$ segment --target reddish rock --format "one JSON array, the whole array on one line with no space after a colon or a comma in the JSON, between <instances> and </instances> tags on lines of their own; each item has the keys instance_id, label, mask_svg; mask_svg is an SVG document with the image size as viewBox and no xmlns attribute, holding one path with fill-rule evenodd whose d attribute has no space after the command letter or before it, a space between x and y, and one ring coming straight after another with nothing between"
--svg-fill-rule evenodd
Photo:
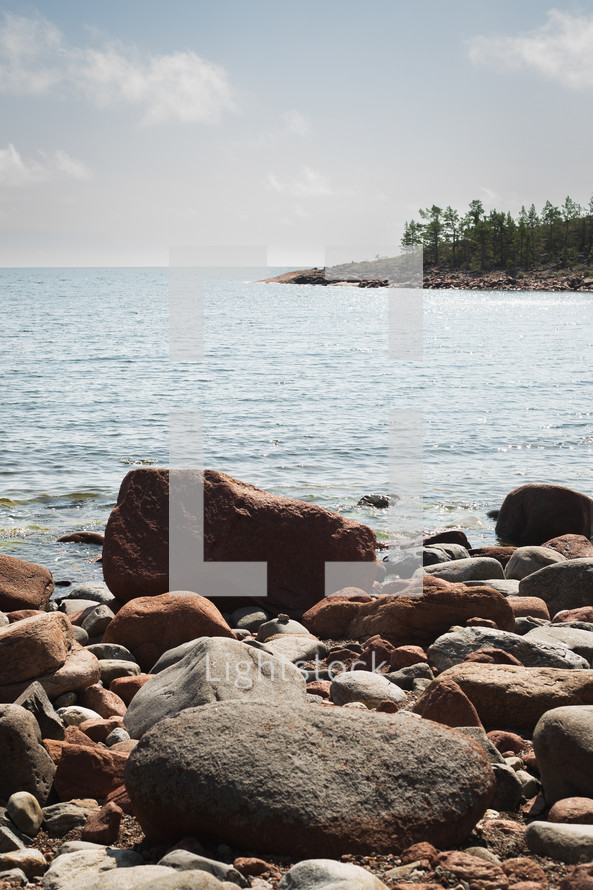
<instances>
[{"instance_id":1,"label":"reddish rock","mask_svg":"<svg viewBox=\"0 0 593 890\"><path fill-rule=\"evenodd\" d=\"M412 845L404 850L400 855L401 864L406 864L418 861L426 861L432 865L438 854L437 849L431 844L427 842L421 842Z\"/></svg>"},{"instance_id":2,"label":"reddish rock","mask_svg":"<svg viewBox=\"0 0 593 890\"><path fill-rule=\"evenodd\" d=\"M105 804L112 802L116 804L125 814L133 816L134 813L130 799L126 789L125 785L121 785L108 794L105 800Z\"/></svg>"},{"instance_id":3,"label":"reddish rock","mask_svg":"<svg viewBox=\"0 0 593 890\"><path fill-rule=\"evenodd\" d=\"M254 857L239 857L234 860L233 867L242 874L248 876L258 876L267 872L277 870L273 865L261 859Z\"/></svg>"},{"instance_id":4,"label":"reddish rock","mask_svg":"<svg viewBox=\"0 0 593 890\"><path fill-rule=\"evenodd\" d=\"M548 881L544 870L535 862L531 859L526 857L517 857L502 862L501 866L505 874L509 879L510 884L514 887L521 883L529 882L541 887L541 885L547 886Z\"/></svg>"},{"instance_id":5,"label":"reddish rock","mask_svg":"<svg viewBox=\"0 0 593 890\"><path fill-rule=\"evenodd\" d=\"M331 686L331 681L327 680L316 680L307 684L307 693L313 694L325 699L329 699Z\"/></svg>"},{"instance_id":6,"label":"reddish rock","mask_svg":"<svg viewBox=\"0 0 593 890\"><path fill-rule=\"evenodd\" d=\"M423 542L424 546L429 546L441 543L449 543L458 544L464 547L469 551L471 549L471 545L466 535L462 530L456 529L451 529L434 534L425 538Z\"/></svg>"},{"instance_id":7,"label":"reddish rock","mask_svg":"<svg viewBox=\"0 0 593 890\"><path fill-rule=\"evenodd\" d=\"M73 744L51 740L46 740L45 745L57 766L54 782L54 788L61 801L67 801L77 797L93 797L97 799L103 799L124 783L124 769L127 759L126 755L95 745Z\"/></svg>"},{"instance_id":8,"label":"reddish rock","mask_svg":"<svg viewBox=\"0 0 593 890\"><path fill-rule=\"evenodd\" d=\"M83 531L61 536L57 540L58 543L78 543L100 545L104 544L104 535L96 532Z\"/></svg>"},{"instance_id":9,"label":"reddish rock","mask_svg":"<svg viewBox=\"0 0 593 890\"><path fill-rule=\"evenodd\" d=\"M567 534L546 541L542 546L555 550L564 556L568 559L583 558L589 558L593 557L593 545L589 539L583 535Z\"/></svg>"},{"instance_id":10,"label":"reddish rock","mask_svg":"<svg viewBox=\"0 0 593 890\"><path fill-rule=\"evenodd\" d=\"M504 569L517 548L513 546L487 546L489 547L475 548L470 549L470 556L475 557L488 557L497 559L502 565Z\"/></svg>"},{"instance_id":11,"label":"reddish rock","mask_svg":"<svg viewBox=\"0 0 593 890\"><path fill-rule=\"evenodd\" d=\"M552 619L553 623L561 623L579 621L589 623L593 623L593 606L585 606L579 608L568 610L564 610L557 613Z\"/></svg>"},{"instance_id":12,"label":"reddish rock","mask_svg":"<svg viewBox=\"0 0 593 890\"><path fill-rule=\"evenodd\" d=\"M496 648L486 648L470 653L464 657L463 662L471 662L495 664L512 664L522 666L522 662L513 655L503 650Z\"/></svg>"},{"instance_id":13,"label":"reddish rock","mask_svg":"<svg viewBox=\"0 0 593 890\"><path fill-rule=\"evenodd\" d=\"M98 811L90 814L82 831L81 839L87 842L99 844L110 845L116 842L118 836L121 820L123 816L123 810L113 801L109 801Z\"/></svg>"},{"instance_id":14,"label":"reddish rock","mask_svg":"<svg viewBox=\"0 0 593 890\"><path fill-rule=\"evenodd\" d=\"M481 618L477 617L473 617L466 620L465 626L470 627L478 627L497 628L496 622L491 619Z\"/></svg>"},{"instance_id":15,"label":"reddish rock","mask_svg":"<svg viewBox=\"0 0 593 890\"><path fill-rule=\"evenodd\" d=\"M121 753L128 754L135 748L139 741L131 738L117 742L110 746L110 750Z\"/></svg>"},{"instance_id":16,"label":"reddish rock","mask_svg":"<svg viewBox=\"0 0 593 890\"><path fill-rule=\"evenodd\" d=\"M65 662L73 641L73 632L68 619L61 613L54 612L39 614L0 628L0 676L3 682L9 681L13 684L33 679L48 672L60 668Z\"/></svg>"},{"instance_id":17,"label":"reddish rock","mask_svg":"<svg viewBox=\"0 0 593 890\"><path fill-rule=\"evenodd\" d=\"M368 604L356 604L357 612L346 631L349 639L364 639L377 634L397 645L418 644L429 644L455 624L463 624L468 618L476 616L493 619L499 629L514 631L515 622L511 609L502 593L487 587L468 587L461 583L451 583L435 577L427 575L410 585L410 593L394 597L380 597Z\"/></svg>"},{"instance_id":18,"label":"reddish rock","mask_svg":"<svg viewBox=\"0 0 593 890\"><path fill-rule=\"evenodd\" d=\"M132 652L143 671L148 671L164 652L185 642L204 636L217 636L235 639L235 635L213 603L204 597L189 593L176 594L167 593L157 596L139 597L125 604L110 623L103 637L103 641L123 645Z\"/></svg>"},{"instance_id":19,"label":"reddish rock","mask_svg":"<svg viewBox=\"0 0 593 890\"><path fill-rule=\"evenodd\" d=\"M204 559L211 561L255 561L267 563L268 595L262 602L300 613L321 599L325 593L325 562L361 563L352 570L352 583L370 591L376 575L376 536L370 528L313 504L277 496L215 471L205 470L203 476L204 526ZM157 596L169 591L169 470L151 468L132 470L123 480L116 505L107 524L103 554L103 573L110 590L123 602L136 597ZM202 482L200 474L187 470L187 490L193 489Z\"/></svg>"},{"instance_id":20,"label":"reddish rock","mask_svg":"<svg viewBox=\"0 0 593 890\"><path fill-rule=\"evenodd\" d=\"M524 617L530 617L550 620L550 615L548 607L545 601L539 597L531 596L508 596L507 600L513 611L515 618Z\"/></svg>"},{"instance_id":21,"label":"reddish rock","mask_svg":"<svg viewBox=\"0 0 593 890\"><path fill-rule=\"evenodd\" d=\"M27 609L19 610L7 613L7 618L11 624L24 619L39 615L45 614L45 610Z\"/></svg>"},{"instance_id":22,"label":"reddish rock","mask_svg":"<svg viewBox=\"0 0 593 890\"><path fill-rule=\"evenodd\" d=\"M97 683L100 679L100 667L97 658L90 652L74 641L63 665L55 670L35 677L35 680L41 684L51 701L66 692L80 692L90 685ZM0 702L14 702L27 688L31 681L27 681L0 686ZM62 613L43 613L56 615Z\"/></svg>"},{"instance_id":23,"label":"reddish rock","mask_svg":"<svg viewBox=\"0 0 593 890\"><path fill-rule=\"evenodd\" d=\"M125 715L127 708L125 701L118 695L114 692L106 689L100 684L95 684L85 689L78 697L78 703L82 706L95 711L103 718L108 718L117 716L122 717Z\"/></svg>"},{"instance_id":24,"label":"reddish rock","mask_svg":"<svg viewBox=\"0 0 593 890\"><path fill-rule=\"evenodd\" d=\"M575 824L593 824L593 799L582 797L571 797L562 799L556 802L551 808L546 819L550 822Z\"/></svg>"},{"instance_id":25,"label":"reddish rock","mask_svg":"<svg viewBox=\"0 0 593 890\"><path fill-rule=\"evenodd\" d=\"M593 531L593 501L590 497L563 486L548 484L533 483L518 487L507 495L500 510L496 525L496 534L500 539L519 546L530 545L539 545L556 537L571 534L582 535L588 538Z\"/></svg>"},{"instance_id":26,"label":"reddish rock","mask_svg":"<svg viewBox=\"0 0 593 890\"><path fill-rule=\"evenodd\" d=\"M568 873L562 880L559 886L559 890L593 890L593 863L585 863L587 864L578 865L571 869Z\"/></svg>"},{"instance_id":27,"label":"reddish rock","mask_svg":"<svg viewBox=\"0 0 593 890\"><path fill-rule=\"evenodd\" d=\"M525 768L530 771L539 776L539 769L535 753L532 750L521 755L524 763Z\"/></svg>"},{"instance_id":28,"label":"reddish rock","mask_svg":"<svg viewBox=\"0 0 593 890\"><path fill-rule=\"evenodd\" d=\"M399 707L397 703L389 700L385 700L380 702L374 710L381 713L397 713Z\"/></svg>"},{"instance_id":29,"label":"reddish rock","mask_svg":"<svg viewBox=\"0 0 593 890\"><path fill-rule=\"evenodd\" d=\"M380 637L376 637L369 640L365 643L364 650L358 659L360 663L358 667L364 670L375 671L382 666L386 668L390 666L390 662L391 654L395 651L395 647L390 643Z\"/></svg>"},{"instance_id":30,"label":"reddish rock","mask_svg":"<svg viewBox=\"0 0 593 890\"><path fill-rule=\"evenodd\" d=\"M79 726L69 726L66 727L63 741L72 744L79 744L92 747L96 746L96 741L91 738L91 737L81 730ZM61 756L61 749L55 749L55 753L58 758ZM48 742L51 740L44 740L44 745L46 741Z\"/></svg>"},{"instance_id":31,"label":"reddish rock","mask_svg":"<svg viewBox=\"0 0 593 890\"><path fill-rule=\"evenodd\" d=\"M417 702L413 710L424 718L450 727L469 726L482 726L480 719L472 703L460 688L458 684L450 680L435 680L427 689Z\"/></svg>"},{"instance_id":32,"label":"reddish rock","mask_svg":"<svg viewBox=\"0 0 593 890\"><path fill-rule=\"evenodd\" d=\"M526 742L520 735L508 731L498 730L493 730L488 733L488 737L492 743L500 753L511 751L516 755L520 754L526 749Z\"/></svg>"},{"instance_id":33,"label":"reddish rock","mask_svg":"<svg viewBox=\"0 0 593 890\"><path fill-rule=\"evenodd\" d=\"M139 675L127 677L120 677L113 680L110 685L110 691L119 697L128 707L137 691L154 675L147 673L143 673Z\"/></svg>"},{"instance_id":34,"label":"reddish rock","mask_svg":"<svg viewBox=\"0 0 593 890\"><path fill-rule=\"evenodd\" d=\"M119 727L124 729L122 717L116 716L103 719L90 719L80 724L79 727L80 731L96 742L105 742L111 731Z\"/></svg>"},{"instance_id":35,"label":"reddish rock","mask_svg":"<svg viewBox=\"0 0 593 890\"><path fill-rule=\"evenodd\" d=\"M428 660L427 656L423 649L419 646L408 645L395 648L390 654L390 668L393 670L398 670L405 667L420 663L426 663Z\"/></svg>"},{"instance_id":36,"label":"reddish rock","mask_svg":"<svg viewBox=\"0 0 593 890\"><path fill-rule=\"evenodd\" d=\"M54 588L53 578L50 572L41 566L6 555L0 553L0 611L8 612L23 609L44 609L48 603Z\"/></svg>"},{"instance_id":37,"label":"reddish rock","mask_svg":"<svg viewBox=\"0 0 593 890\"><path fill-rule=\"evenodd\" d=\"M501 866L478 857L459 851L449 851L437 855L434 866L440 866L445 873L449 873L458 881L463 881L468 884L470 890L506 890L509 885L509 881Z\"/></svg>"},{"instance_id":38,"label":"reddish rock","mask_svg":"<svg viewBox=\"0 0 593 890\"><path fill-rule=\"evenodd\" d=\"M301 622L312 634L324 639L341 639L345 637L351 622L358 612L359 604L373 602L372 598L363 591L357 588L346 588L338 593L325 597L311 607L302 615Z\"/></svg>"},{"instance_id":39,"label":"reddish rock","mask_svg":"<svg viewBox=\"0 0 593 890\"><path fill-rule=\"evenodd\" d=\"M95 609L99 603L94 603L96 604L91 605L80 611L68 614L68 617L72 624L81 627L84 621Z\"/></svg>"}]
</instances>

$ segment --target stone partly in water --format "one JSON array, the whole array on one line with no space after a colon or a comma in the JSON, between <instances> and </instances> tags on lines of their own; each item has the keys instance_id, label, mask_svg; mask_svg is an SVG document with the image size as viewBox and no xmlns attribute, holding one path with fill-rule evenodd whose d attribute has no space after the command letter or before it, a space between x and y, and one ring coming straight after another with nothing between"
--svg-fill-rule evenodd
<instances>
[{"instance_id":1,"label":"stone partly in water","mask_svg":"<svg viewBox=\"0 0 593 890\"><path fill-rule=\"evenodd\" d=\"M524 485L510 492L505 498L499 513L496 525L496 534L501 540L521 546L526 545L540 545L549 539L570 534L582 535L589 539L593 531L593 500L587 496L560 485L532 483Z\"/></svg>"},{"instance_id":2,"label":"stone partly in water","mask_svg":"<svg viewBox=\"0 0 593 890\"><path fill-rule=\"evenodd\" d=\"M534 731L534 749L542 781L544 795L548 803L552 804L559 800L576 796L593 796L593 707L589 706L553 708L542 715Z\"/></svg>"},{"instance_id":3,"label":"stone partly in water","mask_svg":"<svg viewBox=\"0 0 593 890\"><path fill-rule=\"evenodd\" d=\"M49 602L54 586L52 575L48 570L41 566L6 555L0 553L0 610L8 612L24 609L44 609Z\"/></svg>"},{"instance_id":4,"label":"stone partly in water","mask_svg":"<svg viewBox=\"0 0 593 890\"><path fill-rule=\"evenodd\" d=\"M149 671L163 653L186 642L202 637L225 637L235 639L234 634L216 606L208 598L187 592L175 592L154 596L136 598L122 607L105 632L103 642L118 643L131 651L144 671Z\"/></svg>"},{"instance_id":5,"label":"stone partly in water","mask_svg":"<svg viewBox=\"0 0 593 890\"><path fill-rule=\"evenodd\" d=\"M156 673L134 696L124 719L124 725L132 738L139 738L159 720L174 716L183 710L212 702L230 700L238 701L260 699L276 702L303 702L306 692L306 685L302 673L293 665L239 641L216 638L205 638L197 641L183 657Z\"/></svg>"},{"instance_id":6,"label":"stone partly in water","mask_svg":"<svg viewBox=\"0 0 593 890\"><path fill-rule=\"evenodd\" d=\"M551 616L560 611L569 610L591 605L593 601L593 558L580 558L565 561L561 563L547 566L521 580L519 587L519 595L538 597L546 602Z\"/></svg>"},{"instance_id":7,"label":"stone partly in water","mask_svg":"<svg viewBox=\"0 0 593 890\"><path fill-rule=\"evenodd\" d=\"M396 852L416 842L428 841L443 849L462 842L485 811L494 792L494 773L480 745L454 731L406 714L395 715L289 702L239 702L235 700L185 710L174 718L161 721L145 734L129 757L124 779L135 813L149 838L172 839L199 834L257 851L270 851L301 856Z\"/></svg>"},{"instance_id":8,"label":"stone partly in water","mask_svg":"<svg viewBox=\"0 0 593 890\"><path fill-rule=\"evenodd\" d=\"M466 559L458 559L448 562L425 566L424 571L432 576L454 583L472 580L504 579L505 575L501 564L498 560L487 557L470 557Z\"/></svg>"},{"instance_id":9,"label":"stone partly in water","mask_svg":"<svg viewBox=\"0 0 593 890\"><path fill-rule=\"evenodd\" d=\"M352 584L370 591L376 575L375 534L368 527L312 504L277 496L218 472L206 470L203 477L204 525L204 558L208 561L230 562L243 561L267 562L268 596L261 601L264 606L270 603L294 612L304 611L325 595L325 562L361 563L352 567ZM169 471L153 468L133 470L123 479L117 504L108 521L103 552L103 569L105 580L114 594L124 602L136 597L161 595L169 590ZM202 476L187 471L187 491L201 486ZM212 597L214 590L197 590ZM234 593L239 596L245 591L238 588Z\"/></svg>"}]
</instances>

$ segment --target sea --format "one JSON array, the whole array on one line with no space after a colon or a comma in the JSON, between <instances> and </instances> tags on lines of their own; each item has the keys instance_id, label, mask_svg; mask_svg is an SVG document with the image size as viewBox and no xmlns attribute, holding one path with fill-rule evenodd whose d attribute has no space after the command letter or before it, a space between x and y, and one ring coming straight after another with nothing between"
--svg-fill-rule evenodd
<instances>
[{"instance_id":1,"label":"sea","mask_svg":"<svg viewBox=\"0 0 593 890\"><path fill-rule=\"evenodd\" d=\"M475 547L496 543L494 522L488 515L511 489L528 482L556 482L593 495L593 294L449 290L409 291L409 302L421 301L422 353L402 358L389 349L398 330L398 312L387 289L306 286L213 278L205 283L198 314L203 318L203 352L194 359L179 360L170 354L169 270L165 268L33 268L0 270L1 337L0 460L0 552L47 566L59 582L102 578L97 546L57 542L59 536L80 530L103 531L124 475L134 468L169 466L171 432L183 412L200 418L200 442L195 443L204 465L276 493L313 503L372 526L383 545L398 546L416 541L419 534L462 527ZM360 502L369 493L391 496L387 509ZM410 445L405 461L397 449Z\"/></svg>"}]
</instances>

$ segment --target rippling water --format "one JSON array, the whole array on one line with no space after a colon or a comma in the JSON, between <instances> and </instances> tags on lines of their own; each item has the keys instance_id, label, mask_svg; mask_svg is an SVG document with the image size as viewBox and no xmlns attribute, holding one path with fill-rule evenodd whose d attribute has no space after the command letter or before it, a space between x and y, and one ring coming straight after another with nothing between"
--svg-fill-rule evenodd
<instances>
[{"instance_id":1,"label":"rippling water","mask_svg":"<svg viewBox=\"0 0 593 890\"><path fill-rule=\"evenodd\" d=\"M101 577L96 548L55 543L58 535L78 529L103 529L124 474L133 466L168 465L170 410L201 408L204 416L204 464L279 493L318 503L370 524L384 540L411 534L411 506L405 499L387 512L355 506L364 493L390 491L388 447L391 410L424 411L423 524L426 531L460 524L476 546L495 542L493 524L485 515L514 487L527 481L552 481L592 494L591 461L593 447L592 386L593 295L576 293L551 294L454 291L424 292L424 361L393 363L387 352L387 299L384 291L212 281L205 295L205 361L173 364L168 359L168 273L166 269L26 269L0 271L2 310L0 488L0 551L49 566L58 580Z\"/></svg>"}]
</instances>

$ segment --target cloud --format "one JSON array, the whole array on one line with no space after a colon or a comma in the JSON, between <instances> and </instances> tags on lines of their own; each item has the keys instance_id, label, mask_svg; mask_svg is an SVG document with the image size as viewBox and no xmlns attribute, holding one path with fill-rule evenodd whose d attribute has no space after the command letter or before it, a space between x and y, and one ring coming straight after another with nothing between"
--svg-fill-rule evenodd
<instances>
[{"instance_id":1,"label":"cloud","mask_svg":"<svg viewBox=\"0 0 593 890\"><path fill-rule=\"evenodd\" d=\"M573 14L554 9L548 12L547 21L539 28L524 35L507 37L501 36L478 36L470 40L469 55L474 63L505 69L530 69L569 88L578 89L593 87L593 15Z\"/></svg>"},{"instance_id":2,"label":"cloud","mask_svg":"<svg viewBox=\"0 0 593 890\"><path fill-rule=\"evenodd\" d=\"M13 144L9 143L7 147L0 150L0 187L16 188L24 187L65 177L81 180L90 178L90 171L82 162L71 157L60 149L51 155L40 152L39 159L24 159Z\"/></svg>"},{"instance_id":3,"label":"cloud","mask_svg":"<svg viewBox=\"0 0 593 890\"><path fill-rule=\"evenodd\" d=\"M282 119L286 129L289 132L299 136L307 136L311 129L311 121L308 115L302 113L294 109L286 111L282 116Z\"/></svg>"},{"instance_id":4,"label":"cloud","mask_svg":"<svg viewBox=\"0 0 593 890\"><path fill-rule=\"evenodd\" d=\"M69 46L61 32L45 19L30 19L6 13L0 29L0 91L13 94L44 94L54 90L65 96L79 95L99 108L136 107L141 113L143 123L154 124L172 120L211 123L218 121L222 112L234 109L234 93L224 69L202 58L190 50L144 57L137 48L120 43L111 43L98 48Z\"/></svg>"},{"instance_id":5,"label":"cloud","mask_svg":"<svg viewBox=\"0 0 593 890\"><path fill-rule=\"evenodd\" d=\"M268 187L277 192L295 197L319 197L332 195L333 191L327 178L321 173L307 166L303 166L299 177L292 180L284 181L280 179L273 173L268 174L267 181Z\"/></svg>"}]
</instances>

